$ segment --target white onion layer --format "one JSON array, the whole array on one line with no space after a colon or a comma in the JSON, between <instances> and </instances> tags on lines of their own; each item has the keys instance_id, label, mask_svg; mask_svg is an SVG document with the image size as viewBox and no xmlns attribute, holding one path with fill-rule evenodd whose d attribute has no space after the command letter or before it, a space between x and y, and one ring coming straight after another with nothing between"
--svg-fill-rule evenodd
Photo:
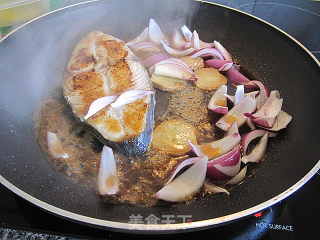
<instances>
[{"instance_id":1,"label":"white onion layer","mask_svg":"<svg viewBox=\"0 0 320 240\"><path fill-rule=\"evenodd\" d=\"M247 166L245 166L239 173L229 180L226 184L231 185L235 185L239 183L243 180L246 175L247 170Z\"/></svg>"},{"instance_id":2,"label":"white onion layer","mask_svg":"<svg viewBox=\"0 0 320 240\"><path fill-rule=\"evenodd\" d=\"M63 159L69 158L69 157L68 153L65 152L61 143L59 139L58 139L56 134L52 132L48 131L47 132L47 141L49 154L54 158L65 158Z\"/></svg>"},{"instance_id":3,"label":"white onion layer","mask_svg":"<svg viewBox=\"0 0 320 240\"><path fill-rule=\"evenodd\" d=\"M256 100L255 100L250 96L245 97L240 103L236 105L225 115L220 119L217 121L216 126L220 128L225 131L227 131L232 123L229 122L228 119L233 116L237 119L238 125L238 127L240 127L245 123L247 118L244 114L244 113L249 112L253 112L256 108Z\"/></svg>"},{"instance_id":4,"label":"white onion layer","mask_svg":"<svg viewBox=\"0 0 320 240\"><path fill-rule=\"evenodd\" d=\"M119 189L119 185L116 165L113 152L111 148L104 146L101 155L100 164L98 172L98 190L100 195L113 195L117 193Z\"/></svg>"},{"instance_id":5,"label":"white onion layer","mask_svg":"<svg viewBox=\"0 0 320 240\"><path fill-rule=\"evenodd\" d=\"M197 193L203 185L205 179L207 167L208 157L203 157L196 163L176 178L171 182L166 185L160 190L156 194L156 198L171 202L178 202L183 201Z\"/></svg>"}]
</instances>

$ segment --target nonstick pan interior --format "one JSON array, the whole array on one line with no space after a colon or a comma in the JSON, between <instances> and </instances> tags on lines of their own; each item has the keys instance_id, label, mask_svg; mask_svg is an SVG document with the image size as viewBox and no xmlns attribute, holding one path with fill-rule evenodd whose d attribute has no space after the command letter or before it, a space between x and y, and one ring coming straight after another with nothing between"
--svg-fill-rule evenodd
<instances>
[{"instance_id":1,"label":"nonstick pan interior","mask_svg":"<svg viewBox=\"0 0 320 240\"><path fill-rule=\"evenodd\" d=\"M304 177L316 164L319 159L319 116L320 68L315 59L293 40L270 25L237 11L212 4L182 0L170 1L127 0L123 1L108 0L81 4L48 14L24 26L0 42L0 140L1 182L23 197L32 196L28 199L41 207L60 215L67 215L61 209L71 213L68 217L89 223L129 230L128 220L131 215L141 215L146 217L152 214L159 217L166 215L190 215L193 223L192 227L202 227L207 224L198 221L213 219L246 210L273 198L288 189ZM150 18L154 18L167 34L174 28L186 24L192 29L196 29L203 41L219 40L226 47L251 78L259 80L266 84L271 90L278 89L284 100L283 109L294 117L289 126L270 142L267 154L262 163L255 166L251 176L246 178L244 183L234 188L230 195L205 196L189 204L181 203L155 206L146 208L126 205L114 205L102 203L97 195L78 186L51 169L35 138L33 128L33 115L39 103L48 97L55 89L59 90L68 59L75 44L91 30L100 30L126 41L134 37L144 29ZM182 222L182 218L175 218L176 223ZM158 226L150 229L162 230ZM169 229L180 229L174 226ZM89 217L82 220L81 216Z\"/></svg>"}]
</instances>

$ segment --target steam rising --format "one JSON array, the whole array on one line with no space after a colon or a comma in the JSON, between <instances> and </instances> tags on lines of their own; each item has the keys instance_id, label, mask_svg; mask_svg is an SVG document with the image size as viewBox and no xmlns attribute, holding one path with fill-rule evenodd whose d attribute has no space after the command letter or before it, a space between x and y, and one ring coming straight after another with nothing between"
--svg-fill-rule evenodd
<instances>
[{"instance_id":1,"label":"steam rising","mask_svg":"<svg viewBox=\"0 0 320 240\"><path fill-rule=\"evenodd\" d=\"M31 23L16 32L0 43L0 69L1 87L0 96L1 100L0 107L12 116L16 120L25 121L31 117L40 101L47 98L57 89L57 93L61 88L61 82L64 77L64 73L73 48L89 31L99 30L112 35L125 41L132 39L147 26L150 18L155 19L165 34L171 34L173 28L179 28L185 24L189 26L192 14L196 9L197 4L191 1L180 0L174 1L126 0L128 1L103 1L80 5L52 14Z\"/></svg>"}]
</instances>

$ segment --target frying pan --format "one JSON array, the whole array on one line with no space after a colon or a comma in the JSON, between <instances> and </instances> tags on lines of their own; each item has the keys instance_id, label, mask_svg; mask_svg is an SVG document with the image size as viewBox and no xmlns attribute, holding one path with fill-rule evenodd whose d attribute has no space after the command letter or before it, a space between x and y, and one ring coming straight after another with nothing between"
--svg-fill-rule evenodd
<instances>
[{"instance_id":1,"label":"frying pan","mask_svg":"<svg viewBox=\"0 0 320 240\"><path fill-rule=\"evenodd\" d=\"M88 2L59 10L36 19L22 26L0 42L0 162L0 180L2 184L20 196L47 211L67 219L94 226L121 231L163 233L200 229L221 225L252 214L273 205L297 190L318 171L320 164L319 138L320 94L320 72L319 63L312 54L294 39L275 27L254 17L222 6L200 2L177 0L127 0L121 1L110 0ZM258 79L270 88L279 90L284 100L283 109L294 117L289 126L270 142L267 153L262 163L255 166L243 183L232 190L231 195L204 196L188 204L180 203L149 207L105 204L101 202L98 196L66 179L60 174L51 169L35 138L33 128L33 115L38 104L52 93L53 89L59 90L68 59L75 44L91 30L100 30L126 41L134 37L145 28L150 18L154 18L168 35L173 28L186 24L192 29L196 29L203 41L218 40L229 50L251 79ZM141 224L129 224L130 216L141 216L145 218L152 214L159 218L168 215L173 216L175 223ZM184 223L180 215L189 215L193 223Z\"/></svg>"}]
</instances>

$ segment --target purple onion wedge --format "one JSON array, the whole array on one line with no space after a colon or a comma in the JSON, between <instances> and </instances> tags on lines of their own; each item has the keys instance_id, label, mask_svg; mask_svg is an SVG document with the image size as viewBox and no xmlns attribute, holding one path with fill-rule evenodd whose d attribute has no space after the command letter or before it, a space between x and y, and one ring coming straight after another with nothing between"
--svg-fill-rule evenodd
<instances>
[{"instance_id":1,"label":"purple onion wedge","mask_svg":"<svg viewBox=\"0 0 320 240\"><path fill-rule=\"evenodd\" d=\"M204 188L206 192L211 193L225 193L229 195L230 193L225 189L214 184L207 180L206 179L204 186L205 186Z\"/></svg>"},{"instance_id":2,"label":"purple onion wedge","mask_svg":"<svg viewBox=\"0 0 320 240\"><path fill-rule=\"evenodd\" d=\"M235 121L229 128L227 132L226 131L226 135L232 135L236 133L240 133L239 132L237 121Z\"/></svg>"},{"instance_id":3,"label":"purple onion wedge","mask_svg":"<svg viewBox=\"0 0 320 240\"><path fill-rule=\"evenodd\" d=\"M242 162L246 164L246 163L251 162L260 162L263 158L265 154L267 146L268 140L268 132L265 132L263 136L259 141L258 143L248 155L244 155L241 159Z\"/></svg>"},{"instance_id":4,"label":"purple onion wedge","mask_svg":"<svg viewBox=\"0 0 320 240\"><path fill-rule=\"evenodd\" d=\"M200 43L199 35L198 34L196 30L194 30L192 34L191 43L191 47L198 50L199 49L201 48Z\"/></svg>"},{"instance_id":5,"label":"purple onion wedge","mask_svg":"<svg viewBox=\"0 0 320 240\"><path fill-rule=\"evenodd\" d=\"M133 45L131 48L132 51L137 52L142 50L145 51L155 52L159 52L161 51L156 45L151 42L145 41L144 41Z\"/></svg>"},{"instance_id":6,"label":"purple onion wedge","mask_svg":"<svg viewBox=\"0 0 320 240\"><path fill-rule=\"evenodd\" d=\"M118 95L111 95L113 96L108 96L102 97L97 99L92 102L87 113L84 117L84 120L86 120L104 108L113 102L118 98Z\"/></svg>"},{"instance_id":7,"label":"purple onion wedge","mask_svg":"<svg viewBox=\"0 0 320 240\"><path fill-rule=\"evenodd\" d=\"M174 49L181 50L186 49L188 45L188 43L183 37L177 29L174 29L172 34L171 37L170 46L174 48Z\"/></svg>"},{"instance_id":8,"label":"purple onion wedge","mask_svg":"<svg viewBox=\"0 0 320 240\"><path fill-rule=\"evenodd\" d=\"M58 159L58 158L62 158L66 159L70 157L69 156L68 153L65 152L61 143L56 134L52 132L48 131L47 132L47 139L48 151L51 156L52 157Z\"/></svg>"},{"instance_id":9,"label":"purple onion wedge","mask_svg":"<svg viewBox=\"0 0 320 240\"><path fill-rule=\"evenodd\" d=\"M230 69L232 67L233 63L232 61L223 60L219 59L210 59L206 61L205 60L205 65L208 67L212 67L218 69L220 71L226 71Z\"/></svg>"},{"instance_id":10,"label":"purple onion wedge","mask_svg":"<svg viewBox=\"0 0 320 240\"><path fill-rule=\"evenodd\" d=\"M276 118L281 110L283 99L280 99L280 95L278 91L277 92L276 90L271 92L269 97L260 110L253 114L252 113L244 114L248 117L249 117L257 124L264 127L270 128L272 127L274 123Z\"/></svg>"},{"instance_id":11,"label":"purple onion wedge","mask_svg":"<svg viewBox=\"0 0 320 240\"><path fill-rule=\"evenodd\" d=\"M170 57L169 56L165 54L159 53L160 54L156 54L148 57L143 60L143 63L146 68L148 68L159 62L166 60Z\"/></svg>"},{"instance_id":12,"label":"purple onion wedge","mask_svg":"<svg viewBox=\"0 0 320 240\"><path fill-rule=\"evenodd\" d=\"M195 74L189 66L183 61L177 58L170 58L165 60L164 60L155 64L154 73L155 74L161 76L169 77L174 78L185 80L189 80L194 81L196 80L195 75Z\"/></svg>"},{"instance_id":13,"label":"purple onion wedge","mask_svg":"<svg viewBox=\"0 0 320 240\"><path fill-rule=\"evenodd\" d=\"M162 41L167 42L168 42L165 36L161 30L159 26L155 21L154 19L150 19L149 23L148 32L148 40L152 42L157 45L159 45Z\"/></svg>"},{"instance_id":14,"label":"purple onion wedge","mask_svg":"<svg viewBox=\"0 0 320 240\"><path fill-rule=\"evenodd\" d=\"M184 37L187 42L191 42L192 37L192 33L190 29L185 25L184 24L181 28L182 33Z\"/></svg>"},{"instance_id":15,"label":"purple onion wedge","mask_svg":"<svg viewBox=\"0 0 320 240\"><path fill-rule=\"evenodd\" d=\"M266 130L258 129L253 131L252 131L244 135L241 140L241 145L243 153L244 154L248 153L247 152L248 144L249 146L250 142L259 137L261 137L267 132ZM277 134L278 133L269 132L268 137L275 137Z\"/></svg>"},{"instance_id":16,"label":"purple onion wedge","mask_svg":"<svg viewBox=\"0 0 320 240\"><path fill-rule=\"evenodd\" d=\"M100 195L113 195L117 193L119 189L119 185L116 165L113 152L111 148L104 146L102 151L98 173L98 190Z\"/></svg>"},{"instance_id":17,"label":"purple onion wedge","mask_svg":"<svg viewBox=\"0 0 320 240\"><path fill-rule=\"evenodd\" d=\"M228 111L226 95L227 93L227 86L225 85L221 85L215 92L209 101L208 105L208 109L209 109L216 113L226 114Z\"/></svg>"},{"instance_id":18,"label":"purple onion wedge","mask_svg":"<svg viewBox=\"0 0 320 240\"><path fill-rule=\"evenodd\" d=\"M167 44L163 41L161 42L166 52L170 54L171 55L178 57L186 56L194 52L197 49L192 48L182 49L184 50L179 50L172 48Z\"/></svg>"},{"instance_id":19,"label":"purple onion wedge","mask_svg":"<svg viewBox=\"0 0 320 240\"><path fill-rule=\"evenodd\" d=\"M259 94L260 91L254 91L250 92L244 93L244 98L248 96L249 96L254 99L256 99L256 95ZM235 105L234 103L235 99L235 96L234 96L227 94L226 95L227 100L231 102L231 103ZM241 86L240 84L239 86Z\"/></svg>"},{"instance_id":20,"label":"purple onion wedge","mask_svg":"<svg viewBox=\"0 0 320 240\"><path fill-rule=\"evenodd\" d=\"M206 156L209 158L207 159L212 159L222 155L230 151L240 142L241 138L239 133L234 133L231 135L227 135L224 137L218 140L207 143L204 143L200 145L195 145L190 142L192 141L188 141L190 146L192 151L198 156Z\"/></svg>"},{"instance_id":21,"label":"purple onion wedge","mask_svg":"<svg viewBox=\"0 0 320 240\"><path fill-rule=\"evenodd\" d=\"M224 60L223 56L221 54L217 49L209 47L205 48L203 48L196 51L191 55L191 58L202 57L209 57L216 58L222 60Z\"/></svg>"},{"instance_id":22,"label":"purple onion wedge","mask_svg":"<svg viewBox=\"0 0 320 240\"><path fill-rule=\"evenodd\" d=\"M240 127L245 123L247 118L243 113L254 112L256 108L256 100L255 100L250 96L246 96L240 103L236 105L225 115L220 119L217 121L216 126L225 131L227 131L232 124L236 121L237 121L238 125L238 127Z\"/></svg>"},{"instance_id":23,"label":"purple onion wedge","mask_svg":"<svg viewBox=\"0 0 320 240\"><path fill-rule=\"evenodd\" d=\"M230 61L232 61L232 58L229 52L224 48L220 42L216 41L214 41L214 47L221 53L225 60Z\"/></svg>"},{"instance_id":24,"label":"purple onion wedge","mask_svg":"<svg viewBox=\"0 0 320 240\"><path fill-rule=\"evenodd\" d=\"M167 184L173 180L178 173L186 167L194 164L199 161L202 157L192 157L194 158L189 158L184 160L176 166L171 175L170 176L170 177L166 184Z\"/></svg>"},{"instance_id":25,"label":"purple onion wedge","mask_svg":"<svg viewBox=\"0 0 320 240\"><path fill-rule=\"evenodd\" d=\"M262 82L255 80L251 81L258 86L260 90L260 92L256 99L257 99L257 109L259 110L264 104L267 100L270 94L270 93L268 89Z\"/></svg>"},{"instance_id":26,"label":"purple onion wedge","mask_svg":"<svg viewBox=\"0 0 320 240\"><path fill-rule=\"evenodd\" d=\"M240 151L240 147L238 146L231 151L219 157L212 160L208 161L207 170L207 175L210 179L217 180L224 180L229 179L236 175L239 172L240 168L241 161L240 160L241 156Z\"/></svg>"},{"instance_id":27,"label":"purple onion wedge","mask_svg":"<svg viewBox=\"0 0 320 240\"><path fill-rule=\"evenodd\" d=\"M255 124L252 120L251 118L247 118L246 121L247 126L252 130L255 130L256 129L256 125Z\"/></svg>"},{"instance_id":28,"label":"purple onion wedge","mask_svg":"<svg viewBox=\"0 0 320 240\"><path fill-rule=\"evenodd\" d=\"M112 103L109 105L114 108L119 107L145 97L146 96L153 94L157 91L153 90L147 90L135 89L131 89L133 90L128 90L119 95L117 99Z\"/></svg>"},{"instance_id":29,"label":"purple onion wedge","mask_svg":"<svg viewBox=\"0 0 320 240\"><path fill-rule=\"evenodd\" d=\"M156 194L156 198L171 202L178 202L186 200L198 192L203 185L206 176L208 157L202 157L201 159L188 169L169 183L167 184L160 190Z\"/></svg>"},{"instance_id":30,"label":"purple onion wedge","mask_svg":"<svg viewBox=\"0 0 320 240\"><path fill-rule=\"evenodd\" d=\"M276 118L274 123L272 127L270 128L268 128L261 126L260 127L264 128L270 131L280 131L282 129L286 128L286 127L290 122L292 120L292 116L281 110Z\"/></svg>"},{"instance_id":31,"label":"purple onion wedge","mask_svg":"<svg viewBox=\"0 0 320 240\"><path fill-rule=\"evenodd\" d=\"M247 170L247 166L244 167L244 168L239 171L239 173L229 180L226 184L231 185L235 185L239 183L243 180L246 175Z\"/></svg>"},{"instance_id":32,"label":"purple onion wedge","mask_svg":"<svg viewBox=\"0 0 320 240\"><path fill-rule=\"evenodd\" d=\"M244 98L244 85L238 85L235 93L234 100L234 105L236 105L241 102Z\"/></svg>"},{"instance_id":33,"label":"purple onion wedge","mask_svg":"<svg viewBox=\"0 0 320 240\"><path fill-rule=\"evenodd\" d=\"M255 84L242 74L240 72L233 68L231 68L227 71L226 72L226 77L230 80L232 84L237 85L244 85L245 89L256 89L257 87Z\"/></svg>"}]
</instances>

